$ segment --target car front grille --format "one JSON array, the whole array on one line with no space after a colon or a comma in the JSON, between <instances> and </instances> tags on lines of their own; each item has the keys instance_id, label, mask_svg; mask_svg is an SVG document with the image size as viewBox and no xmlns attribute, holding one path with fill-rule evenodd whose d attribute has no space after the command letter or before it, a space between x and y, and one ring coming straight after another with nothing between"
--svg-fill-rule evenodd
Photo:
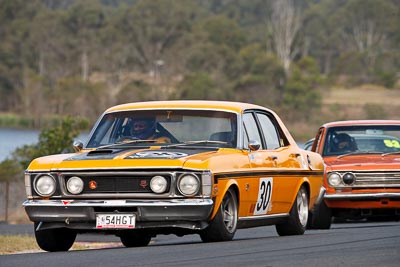
<instances>
[{"instance_id":1,"label":"car front grille","mask_svg":"<svg viewBox=\"0 0 400 267\"><path fill-rule=\"evenodd\" d=\"M132 173L116 173L112 174L96 173L79 173L74 174L65 174L61 176L64 181L64 185L67 184L68 179L74 176L78 176L82 179L84 184L84 188L80 195L103 194L123 194L127 193L131 194L140 193L152 193L152 190L150 188L150 182L152 178L156 174ZM168 181L168 185L167 192L169 191L172 179L172 173L163 173L156 175L161 175L165 177Z\"/></svg>"},{"instance_id":2,"label":"car front grille","mask_svg":"<svg viewBox=\"0 0 400 267\"><path fill-rule=\"evenodd\" d=\"M152 192L151 191L149 186L151 178L147 177L86 177L83 179L85 186L83 192L81 192L85 194L90 193L140 193ZM94 189L90 189L88 185L91 181L95 181L98 186Z\"/></svg>"},{"instance_id":3,"label":"car front grille","mask_svg":"<svg viewBox=\"0 0 400 267\"><path fill-rule=\"evenodd\" d=\"M400 188L400 171L384 171L380 172L351 172L357 177L352 187L355 188L359 187L360 188Z\"/></svg>"}]
</instances>

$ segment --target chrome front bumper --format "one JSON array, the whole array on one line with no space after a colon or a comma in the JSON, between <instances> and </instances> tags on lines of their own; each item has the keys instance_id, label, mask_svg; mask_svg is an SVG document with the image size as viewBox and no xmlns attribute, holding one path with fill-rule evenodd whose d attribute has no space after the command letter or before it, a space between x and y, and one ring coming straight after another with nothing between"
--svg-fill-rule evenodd
<instances>
[{"instance_id":1,"label":"chrome front bumper","mask_svg":"<svg viewBox=\"0 0 400 267\"><path fill-rule=\"evenodd\" d=\"M25 210L32 222L42 222L46 224L52 224L58 227L62 226L80 229L95 229L96 214L101 213L132 213L136 214L138 228L159 227L178 227L194 229L199 229L206 226L214 204L211 199L175 199L171 200L28 200L23 203Z\"/></svg>"},{"instance_id":2,"label":"chrome front bumper","mask_svg":"<svg viewBox=\"0 0 400 267\"><path fill-rule=\"evenodd\" d=\"M325 194L324 199L329 200L367 200L386 199L384 198L392 199L396 199L400 200L400 193L337 193L335 194Z\"/></svg>"},{"instance_id":3,"label":"chrome front bumper","mask_svg":"<svg viewBox=\"0 0 400 267\"><path fill-rule=\"evenodd\" d=\"M315 202L315 205L319 205L323 200L326 194L325 195L326 191L326 188L322 186L321 186L319 194Z\"/></svg>"}]
</instances>

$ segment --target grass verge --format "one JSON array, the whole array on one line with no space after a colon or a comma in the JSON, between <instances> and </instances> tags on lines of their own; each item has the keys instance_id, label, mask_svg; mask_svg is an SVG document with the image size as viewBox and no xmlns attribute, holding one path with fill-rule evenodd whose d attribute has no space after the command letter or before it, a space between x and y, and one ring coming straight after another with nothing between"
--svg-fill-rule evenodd
<instances>
[{"instance_id":1,"label":"grass verge","mask_svg":"<svg viewBox=\"0 0 400 267\"><path fill-rule=\"evenodd\" d=\"M0 238L0 255L12 254L21 252L32 251L40 251L40 249L37 244L34 237L30 235L1 235Z\"/></svg>"},{"instance_id":2,"label":"grass verge","mask_svg":"<svg viewBox=\"0 0 400 267\"><path fill-rule=\"evenodd\" d=\"M30 253L45 252L40 249L36 242L35 238L31 235L0 235L0 255L16 254L25 253ZM106 248L119 247L123 245L119 242L75 242L71 249L72 250L78 250L99 249Z\"/></svg>"}]
</instances>

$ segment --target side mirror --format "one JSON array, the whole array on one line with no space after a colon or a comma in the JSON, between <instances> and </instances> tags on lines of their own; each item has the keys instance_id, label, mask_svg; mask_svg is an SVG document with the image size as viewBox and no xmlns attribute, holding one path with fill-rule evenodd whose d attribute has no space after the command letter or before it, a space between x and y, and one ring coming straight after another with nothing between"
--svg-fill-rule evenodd
<instances>
[{"instance_id":1,"label":"side mirror","mask_svg":"<svg viewBox=\"0 0 400 267\"><path fill-rule=\"evenodd\" d=\"M77 140L73 142L73 148L75 152L80 152L83 148L83 142L79 140Z\"/></svg>"},{"instance_id":2,"label":"side mirror","mask_svg":"<svg viewBox=\"0 0 400 267\"><path fill-rule=\"evenodd\" d=\"M250 140L248 146L248 148L252 151L254 151L259 150L260 146L261 146L259 142L255 140Z\"/></svg>"}]
</instances>

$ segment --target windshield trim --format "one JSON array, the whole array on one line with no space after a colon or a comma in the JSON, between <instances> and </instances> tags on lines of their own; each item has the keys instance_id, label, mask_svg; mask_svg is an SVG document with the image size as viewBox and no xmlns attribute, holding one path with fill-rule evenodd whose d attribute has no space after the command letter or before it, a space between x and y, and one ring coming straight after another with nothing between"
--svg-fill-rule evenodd
<instances>
[{"instance_id":1,"label":"windshield trim","mask_svg":"<svg viewBox=\"0 0 400 267\"><path fill-rule=\"evenodd\" d=\"M236 143L232 146L236 148L240 146L239 144L242 144L242 137L243 139L241 128L242 123L241 118L241 113L224 107L218 108L204 108L198 107L194 108L186 107L169 107L171 108L165 107L156 108L131 108L116 110L107 111L101 114L101 115L97 120L93 126L84 144L83 149L98 149L100 147L88 147L89 143L92 139L99 125L105 116L112 114L128 112L155 111L174 111L172 110L181 111L203 111L218 112L222 112L229 113L235 115L236 119ZM115 143L113 144L109 144L102 146L112 146L116 145Z\"/></svg>"}]
</instances>

